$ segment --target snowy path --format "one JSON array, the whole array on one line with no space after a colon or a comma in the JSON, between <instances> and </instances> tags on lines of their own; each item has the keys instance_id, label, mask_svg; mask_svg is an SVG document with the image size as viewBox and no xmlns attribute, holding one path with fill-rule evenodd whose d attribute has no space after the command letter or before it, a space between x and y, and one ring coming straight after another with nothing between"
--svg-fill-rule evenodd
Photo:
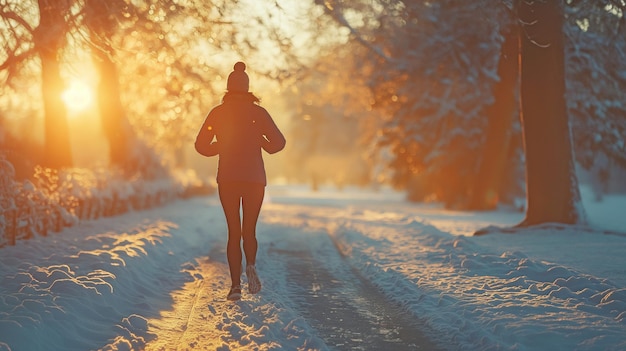
<instances>
[{"instance_id":1,"label":"snowy path","mask_svg":"<svg viewBox=\"0 0 626 351\"><path fill-rule=\"evenodd\" d=\"M255 350L358 350L434 348L424 334L440 349L489 350L626 350L626 237L592 233L571 228L565 231L537 229L520 235L464 236L485 224L515 224L523 215L504 211L477 213L446 212L431 205L407 204L394 192L328 191L313 194L299 187L270 187L258 226L259 250L257 266L264 285L260 295L247 295L235 304L224 299L229 283L225 252L226 238L223 214L216 197L198 198L177 202L165 207L87 222L46 237L37 237L0 250L0 351ZM615 230L626 229L626 197L615 196L602 203L585 204L593 220Z\"/></svg>"},{"instance_id":2,"label":"snowy path","mask_svg":"<svg viewBox=\"0 0 626 351\"><path fill-rule=\"evenodd\" d=\"M293 339L313 349L350 350L432 350L436 348L424 335L420 323L397 305L392 304L373 286L356 274L340 255L326 232L318 230L298 230L292 227L267 223L262 219L259 224L259 271L264 283L264 290L256 296L247 295L245 288L243 299L235 303L224 300L229 281L224 245L213 245L207 257L198 257L198 268L191 272L195 279L173 294L173 309L161 312L161 317L149 320L150 330L157 337L147 345L146 350L214 350L292 348L283 341ZM289 220L289 213L279 206L266 205L274 209L266 220L276 216ZM299 347L293 342L293 348Z\"/></svg>"},{"instance_id":3,"label":"snowy path","mask_svg":"<svg viewBox=\"0 0 626 351\"><path fill-rule=\"evenodd\" d=\"M272 229L272 243L280 243L280 248L275 244L271 245L268 251L269 260L278 262L287 269L287 297L292 301L295 310L302 314L326 342L337 350L431 350L435 347L423 334L423 326L397 305L392 304L372 285L360 277L340 256L326 232L314 231L299 233L276 226Z\"/></svg>"}]
</instances>

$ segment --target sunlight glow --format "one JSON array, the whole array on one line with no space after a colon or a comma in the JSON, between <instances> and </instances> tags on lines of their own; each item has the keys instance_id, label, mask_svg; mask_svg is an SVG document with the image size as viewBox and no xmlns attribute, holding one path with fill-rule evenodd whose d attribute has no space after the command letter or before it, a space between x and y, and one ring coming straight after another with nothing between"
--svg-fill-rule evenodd
<instances>
[{"instance_id":1,"label":"sunlight glow","mask_svg":"<svg viewBox=\"0 0 626 351\"><path fill-rule=\"evenodd\" d=\"M92 91L89 85L82 81L78 80L73 80L70 84L68 88L62 93L62 99L68 108L69 109L75 112L80 112L85 110L92 105L93 100L93 96Z\"/></svg>"}]
</instances>

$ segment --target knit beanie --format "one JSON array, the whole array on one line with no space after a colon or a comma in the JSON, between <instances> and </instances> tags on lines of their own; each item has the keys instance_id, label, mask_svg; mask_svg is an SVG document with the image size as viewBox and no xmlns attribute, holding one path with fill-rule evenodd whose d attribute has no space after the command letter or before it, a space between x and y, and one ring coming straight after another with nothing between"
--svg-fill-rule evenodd
<instances>
[{"instance_id":1,"label":"knit beanie","mask_svg":"<svg viewBox=\"0 0 626 351\"><path fill-rule=\"evenodd\" d=\"M246 66L243 62L237 62L234 66L234 71L230 73L228 77L227 84L227 90L230 92L248 92L249 88L249 80L248 76L245 72Z\"/></svg>"}]
</instances>

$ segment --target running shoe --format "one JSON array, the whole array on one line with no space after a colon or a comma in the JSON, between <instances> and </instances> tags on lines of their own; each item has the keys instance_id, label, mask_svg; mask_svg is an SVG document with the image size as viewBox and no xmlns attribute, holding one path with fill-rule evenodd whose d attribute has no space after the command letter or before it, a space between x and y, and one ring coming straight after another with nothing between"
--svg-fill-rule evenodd
<instances>
[{"instance_id":1,"label":"running shoe","mask_svg":"<svg viewBox=\"0 0 626 351\"><path fill-rule=\"evenodd\" d=\"M249 291L251 294L255 294L259 292L260 291L262 286L254 265L248 265L246 268L246 274L248 282L248 287Z\"/></svg>"},{"instance_id":2,"label":"running shoe","mask_svg":"<svg viewBox=\"0 0 626 351\"><path fill-rule=\"evenodd\" d=\"M241 286L237 285L239 286L232 286L227 296L227 299L233 301L240 300L241 298Z\"/></svg>"}]
</instances>

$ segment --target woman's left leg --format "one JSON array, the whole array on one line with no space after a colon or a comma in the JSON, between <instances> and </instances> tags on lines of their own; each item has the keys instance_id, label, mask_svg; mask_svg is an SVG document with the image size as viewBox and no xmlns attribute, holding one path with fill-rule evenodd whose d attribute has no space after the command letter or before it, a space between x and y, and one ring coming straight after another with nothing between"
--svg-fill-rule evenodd
<instances>
[{"instance_id":1,"label":"woman's left leg","mask_svg":"<svg viewBox=\"0 0 626 351\"><path fill-rule=\"evenodd\" d=\"M227 258L229 265L233 287L240 285L241 267L242 260L241 245L241 234L240 205L240 190L237 184L227 183L220 183L218 186L218 193L226 219L228 230L227 253Z\"/></svg>"},{"instance_id":2,"label":"woman's left leg","mask_svg":"<svg viewBox=\"0 0 626 351\"><path fill-rule=\"evenodd\" d=\"M247 186L242 196L242 202L243 218L242 229L243 247L246 260L246 265L255 265L257 249L258 245L256 237L256 227L262 204L264 196L265 188L263 184L250 183L245 185Z\"/></svg>"},{"instance_id":3,"label":"woman's left leg","mask_svg":"<svg viewBox=\"0 0 626 351\"><path fill-rule=\"evenodd\" d=\"M256 227L257 222L263 200L265 188L263 184L248 184L242 196L243 220L242 229L242 233L244 252L246 259L246 275L248 279L248 289L250 293L255 294L259 292L262 286L255 267L257 250Z\"/></svg>"}]
</instances>

